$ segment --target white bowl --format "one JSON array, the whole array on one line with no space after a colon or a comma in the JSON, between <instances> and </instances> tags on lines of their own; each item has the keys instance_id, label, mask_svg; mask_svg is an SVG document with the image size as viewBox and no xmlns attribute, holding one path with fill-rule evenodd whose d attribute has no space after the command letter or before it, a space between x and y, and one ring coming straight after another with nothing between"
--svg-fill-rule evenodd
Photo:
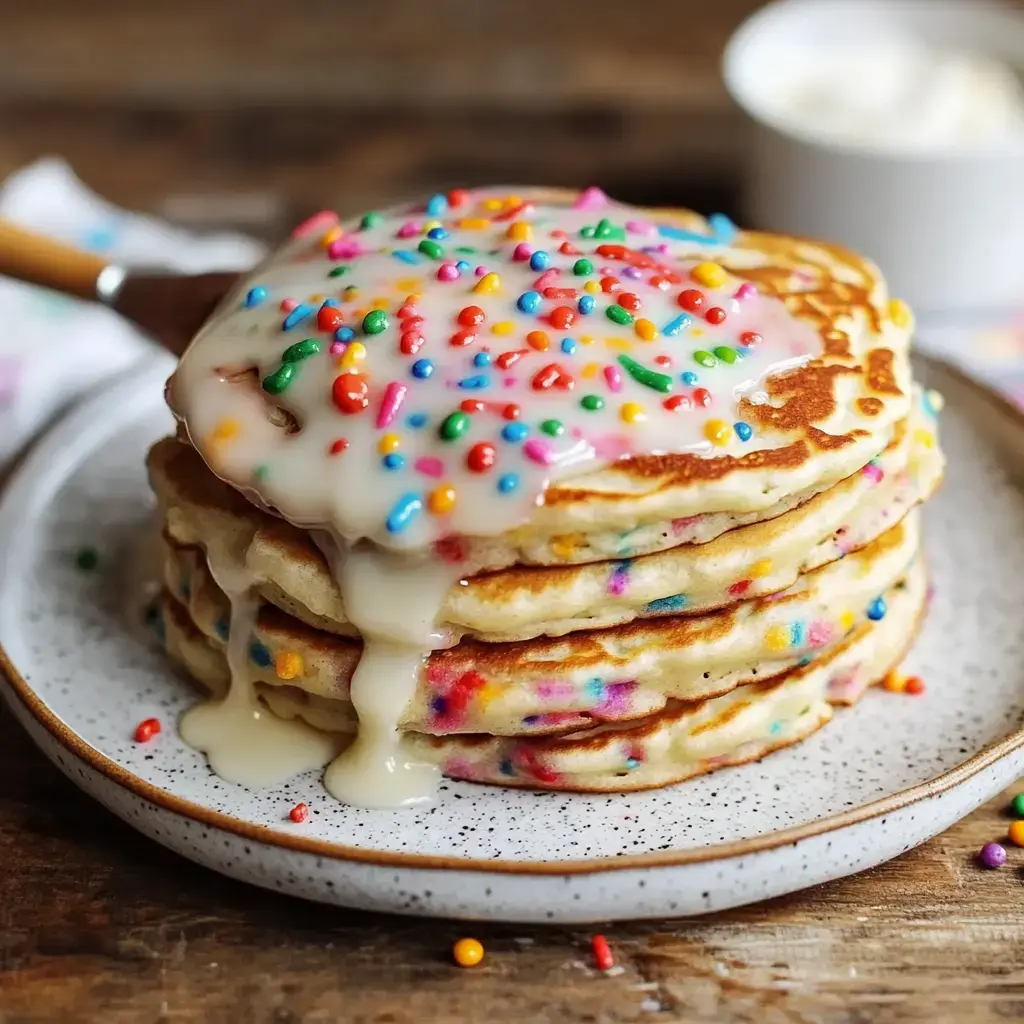
<instances>
[{"instance_id":1,"label":"white bowl","mask_svg":"<svg viewBox=\"0 0 1024 1024\"><path fill-rule=\"evenodd\" d=\"M941 48L982 52L1024 69L1024 15L998 5L976 0L780 0L762 9L737 29L724 54L724 75L729 92L754 121L753 149L747 159L746 212L756 226L841 243L870 256L883 269L892 289L922 313L991 308L1024 300L1024 145L1012 138L995 145L928 151L897 151L825 138L782 121L771 103L771 85L779 70L811 48L836 43L885 42L900 33Z\"/></svg>"}]
</instances>

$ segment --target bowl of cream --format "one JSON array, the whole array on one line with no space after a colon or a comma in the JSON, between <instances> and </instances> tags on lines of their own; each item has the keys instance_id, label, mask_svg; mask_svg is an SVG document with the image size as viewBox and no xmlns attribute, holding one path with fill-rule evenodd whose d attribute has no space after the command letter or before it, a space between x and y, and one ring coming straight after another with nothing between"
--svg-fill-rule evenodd
<instances>
[{"instance_id":1,"label":"bowl of cream","mask_svg":"<svg viewBox=\"0 0 1024 1024\"><path fill-rule=\"evenodd\" d=\"M753 224L769 229L841 243L870 255L886 274L894 291L926 316L1003 307L1024 301L1024 12L983 0L779 0L761 9L738 29L726 49L723 71L728 89L753 122L752 149L746 160L745 213Z\"/></svg>"}]
</instances>

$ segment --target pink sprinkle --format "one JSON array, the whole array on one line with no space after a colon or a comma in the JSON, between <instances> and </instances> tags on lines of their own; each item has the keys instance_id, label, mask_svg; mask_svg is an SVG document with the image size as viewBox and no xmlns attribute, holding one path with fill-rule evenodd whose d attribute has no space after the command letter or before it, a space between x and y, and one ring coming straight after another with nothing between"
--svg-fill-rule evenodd
<instances>
[{"instance_id":1,"label":"pink sprinkle","mask_svg":"<svg viewBox=\"0 0 1024 1024\"><path fill-rule=\"evenodd\" d=\"M397 236L404 239L418 235L422 229L418 223L409 221L405 223L398 229Z\"/></svg>"},{"instance_id":2,"label":"pink sprinkle","mask_svg":"<svg viewBox=\"0 0 1024 1024\"><path fill-rule=\"evenodd\" d=\"M296 300L289 298L281 299L280 307L281 311L286 313L290 312L296 308L298 304Z\"/></svg>"},{"instance_id":3,"label":"pink sprinkle","mask_svg":"<svg viewBox=\"0 0 1024 1024\"><path fill-rule=\"evenodd\" d=\"M438 280L449 282L457 280L461 275L457 265L450 263L444 263L439 268L436 275Z\"/></svg>"},{"instance_id":4,"label":"pink sprinkle","mask_svg":"<svg viewBox=\"0 0 1024 1024\"><path fill-rule=\"evenodd\" d=\"M628 563L619 563L614 569L608 581L607 588L607 593L614 596L621 596L627 588L628 578Z\"/></svg>"},{"instance_id":5,"label":"pink sprinkle","mask_svg":"<svg viewBox=\"0 0 1024 1024\"><path fill-rule=\"evenodd\" d=\"M517 384L518 378L515 376L510 375L503 378L503 385L507 388L513 387Z\"/></svg>"},{"instance_id":6,"label":"pink sprinkle","mask_svg":"<svg viewBox=\"0 0 1024 1024\"><path fill-rule=\"evenodd\" d=\"M668 254L669 248L667 243L661 243L654 247L654 251L663 254Z\"/></svg>"},{"instance_id":7,"label":"pink sprinkle","mask_svg":"<svg viewBox=\"0 0 1024 1024\"><path fill-rule=\"evenodd\" d=\"M424 456L417 458L414 464L415 471L434 478L441 478L445 472L444 464L440 458Z\"/></svg>"},{"instance_id":8,"label":"pink sprinkle","mask_svg":"<svg viewBox=\"0 0 1024 1024\"><path fill-rule=\"evenodd\" d=\"M533 284L534 289L542 292L545 288L554 286L559 274L558 268L551 268L543 273Z\"/></svg>"},{"instance_id":9,"label":"pink sprinkle","mask_svg":"<svg viewBox=\"0 0 1024 1024\"><path fill-rule=\"evenodd\" d=\"M878 466L871 463L864 466L862 472L866 476L874 483L880 483L884 478L884 473Z\"/></svg>"},{"instance_id":10,"label":"pink sprinkle","mask_svg":"<svg viewBox=\"0 0 1024 1024\"><path fill-rule=\"evenodd\" d=\"M745 282L739 286L735 294L735 298L741 301L756 297L758 293L756 288L751 282Z\"/></svg>"},{"instance_id":11,"label":"pink sprinkle","mask_svg":"<svg viewBox=\"0 0 1024 1024\"><path fill-rule=\"evenodd\" d=\"M330 243L326 250L328 258L332 260L346 259L356 257L362 253L362 249L358 242L343 238Z\"/></svg>"},{"instance_id":12,"label":"pink sprinkle","mask_svg":"<svg viewBox=\"0 0 1024 1024\"><path fill-rule=\"evenodd\" d=\"M553 450L544 442L537 438L531 438L524 443L523 448L524 454L531 460L541 465L547 466L553 464L555 457Z\"/></svg>"},{"instance_id":13,"label":"pink sprinkle","mask_svg":"<svg viewBox=\"0 0 1024 1024\"><path fill-rule=\"evenodd\" d=\"M656 230L655 226L649 222L638 220L631 220L626 222L626 227L627 231L638 234L653 234Z\"/></svg>"},{"instance_id":14,"label":"pink sprinkle","mask_svg":"<svg viewBox=\"0 0 1024 1024\"><path fill-rule=\"evenodd\" d=\"M377 428L387 427L394 419L405 400L408 390L407 386L401 383L393 381L387 385L378 414L376 422Z\"/></svg>"},{"instance_id":15,"label":"pink sprinkle","mask_svg":"<svg viewBox=\"0 0 1024 1024\"><path fill-rule=\"evenodd\" d=\"M574 203L572 209L580 211L588 211L601 209L608 205L608 197L601 189L594 186L590 186L583 191Z\"/></svg>"},{"instance_id":16,"label":"pink sprinkle","mask_svg":"<svg viewBox=\"0 0 1024 1024\"><path fill-rule=\"evenodd\" d=\"M609 389L613 392L619 392L622 388L622 376L620 370L615 365L606 365L603 370L603 374Z\"/></svg>"},{"instance_id":17,"label":"pink sprinkle","mask_svg":"<svg viewBox=\"0 0 1024 1024\"><path fill-rule=\"evenodd\" d=\"M329 351L332 356L338 356L343 354L348 347L346 342L335 340L330 345Z\"/></svg>"},{"instance_id":18,"label":"pink sprinkle","mask_svg":"<svg viewBox=\"0 0 1024 1024\"><path fill-rule=\"evenodd\" d=\"M292 234L293 238L305 237L320 229L338 224L339 219L336 211L322 210L312 215L293 229Z\"/></svg>"},{"instance_id":19,"label":"pink sprinkle","mask_svg":"<svg viewBox=\"0 0 1024 1024\"><path fill-rule=\"evenodd\" d=\"M483 265L478 265L474 270L474 275L479 278L485 276L488 272L488 268Z\"/></svg>"},{"instance_id":20,"label":"pink sprinkle","mask_svg":"<svg viewBox=\"0 0 1024 1024\"><path fill-rule=\"evenodd\" d=\"M532 254L532 249L526 242L520 242L515 248L512 255L513 261L528 261Z\"/></svg>"},{"instance_id":21,"label":"pink sprinkle","mask_svg":"<svg viewBox=\"0 0 1024 1024\"><path fill-rule=\"evenodd\" d=\"M810 625L808 632L808 645L813 648L817 648L826 646L833 640L833 632L831 623L824 620L814 620Z\"/></svg>"}]
</instances>

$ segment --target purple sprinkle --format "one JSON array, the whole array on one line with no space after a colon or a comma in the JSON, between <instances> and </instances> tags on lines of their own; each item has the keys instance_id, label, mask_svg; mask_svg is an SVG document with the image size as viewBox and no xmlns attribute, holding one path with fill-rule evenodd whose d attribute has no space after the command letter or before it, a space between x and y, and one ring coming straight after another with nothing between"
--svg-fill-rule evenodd
<instances>
[{"instance_id":1,"label":"purple sprinkle","mask_svg":"<svg viewBox=\"0 0 1024 1024\"><path fill-rule=\"evenodd\" d=\"M629 561L623 561L615 564L607 585L607 593L614 596L621 596L626 590L628 579L628 575Z\"/></svg>"},{"instance_id":2,"label":"purple sprinkle","mask_svg":"<svg viewBox=\"0 0 1024 1024\"><path fill-rule=\"evenodd\" d=\"M979 855L979 859L982 865L987 868L994 869L1001 867L1006 863L1007 857L1006 850L1000 844L994 843L988 843L983 846Z\"/></svg>"},{"instance_id":3,"label":"purple sprinkle","mask_svg":"<svg viewBox=\"0 0 1024 1024\"><path fill-rule=\"evenodd\" d=\"M643 273L640 269L630 266L626 266L622 271L623 276L633 279L642 279Z\"/></svg>"}]
</instances>

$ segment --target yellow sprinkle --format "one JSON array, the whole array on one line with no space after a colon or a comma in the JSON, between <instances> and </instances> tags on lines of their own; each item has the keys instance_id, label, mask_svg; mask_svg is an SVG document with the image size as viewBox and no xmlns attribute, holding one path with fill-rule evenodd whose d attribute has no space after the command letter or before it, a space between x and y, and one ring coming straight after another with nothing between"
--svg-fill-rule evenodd
<instances>
[{"instance_id":1,"label":"yellow sprinkle","mask_svg":"<svg viewBox=\"0 0 1024 1024\"><path fill-rule=\"evenodd\" d=\"M724 286L728 278L724 269L718 264L711 262L701 262L690 271L690 276L697 282L709 288L720 288Z\"/></svg>"},{"instance_id":2,"label":"yellow sprinkle","mask_svg":"<svg viewBox=\"0 0 1024 1024\"><path fill-rule=\"evenodd\" d=\"M487 218L475 217L461 218L457 223L459 228L470 230L483 230L487 228L491 225L491 220Z\"/></svg>"},{"instance_id":3,"label":"yellow sprinkle","mask_svg":"<svg viewBox=\"0 0 1024 1024\"><path fill-rule=\"evenodd\" d=\"M454 508L457 498L456 489L450 484L443 484L429 493L427 501L429 511L435 515L444 515L448 513Z\"/></svg>"},{"instance_id":4,"label":"yellow sprinkle","mask_svg":"<svg viewBox=\"0 0 1024 1024\"><path fill-rule=\"evenodd\" d=\"M493 701L500 696L502 692L502 688L494 683L489 682L476 691L475 700L479 703L481 710L486 710Z\"/></svg>"},{"instance_id":5,"label":"yellow sprinkle","mask_svg":"<svg viewBox=\"0 0 1024 1024\"><path fill-rule=\"evenodd\" d=\"M612 350L621 351L629 351L632 347L632 343L628 339L619 337L610 337L606 339L606 346Z\"/></svg>"},{"instance_id":6,"label":"yellow sprinkle","mask_svg":"<svg viewBox=\"0 0 1024 1024\"><path fill-rule=\"evenodd\" d=\"M652 341L657 337L658 333L657 328L649 319L641 318L635 321L634 328L636 335L645 341Z\"/></svg>"},{"instance_id":7,"label":"yellow sprinkle","mask_svg":"<svg viewBox=\"0 0 1024 1024\"><path fill-rule=\"evenodd\" d=\"M935 438L932 433L922 428L915 429L913 436L915 443L925 448L932 449L935 445Z\"/></svg>"},{"instance_id":8,"label":"yellow sprinkle","mask_svg":"<svg viewBox=\"0 0 1024 1024\"><path fill-rule=\"evenodd\" d=\"M424 234L436 228L443 227L442 222L436 219L433 219L426 222L423 227L423 232Z\"/></svg>"},{"instance_id":9,"label":"yellow sprinkle","mask_svg":"<svg viewBox=\"0 0 1024 1024\"><path fill-rule=\"evenodd\" d=\"M359 293L359 288L353 285L349 285L343 290L343 294L346 300L353 300Z\"/></svg>"},{"instance_id":10,"label":"yellow sprinkle","mask_svg":"<svg viewBox=\"0 0 1024 1024\"><path fill-rule=\"evenodd\" d=\"M592 344L595 340L593 336L587 335L582 335L579 339L580 344L587 345Z\"/></svg>"},{"instance_id":11,"label":"yellow sprinkle","mask_svg":"<svg viewBox=\"0 0 1024 1024\"><path fill-rule=\"evenodd\" d=\"M717 419L711 419L706 422L704 426L704 434L707 439L717 446L726 446L729 444L732 434L731 426L723 420Z\"/></svg>"},{"instance_id":12,"label":"yellow sprinkle","mask_svg":"<svg viewBox=\"0 0 1024 1024\"><path fill-rule=\"evenodd\" d=\"M494 323L491 327L491 332L496 335L503 336L507 335L513 332L515 328L514 322L510 321L501 321Z\"/></svg>"},{"instance_id":13,"label":"yellow sprinkle","mask_svg":"<svg viewBox=\"0 0 1024 1024\"><path fill-rule=\"evenodd\" d=\"M325 232L320 241L321 247L326 248L332 243L341 237L344 233L341 227L336 225Z\"/></svg>"},{"instance_id":14,"label":"yellow sprinkle","mask_svg":"<svg viewBox=\"0 0 1024 1024\"><path fill-rule=\"evenodd\" d=\"M216 443L230 440L238 434L240 427L238 420L231 418L224 418L217 423L209 436L210 443Z\"/></svg>"},{"instance_id":15,"label":"yellow sprinkle","mask_svg":"<svg viewBox=\"0 0 1024 1024\"><path fill-rule=\"evenodd\" d=\"M506 234L506 239L514 241L528 241L532 239L533 233L532 225L524 221L514 221L508 228Z\"/></svg>"},{"instance_id":16,"label":"yellow sprinkle","mask_svg":"<svg viewBox=\"0 0 1024 1024\"><path fill-rule=\"evenodd\" d=\"M582 377L587 379L592 378L600 371L600 364L593 362L585 364L581 372Z\"/></svg>"},{"instance_id":17,"label":"yellow sprinkle","mask_svg":"<svg viewBox=\"0 0 1024 1024\"><path fill-rule=\"evenodd\" d=\"M308 300L310 303L317 304L321 303L326 297L322 294L316 293L318 294L311 295Z\"/></svg>"},{"instance_id":18,"label":"yellow sprinkle","mask_svg":"<svg viewBox=\"0 0 1024 1024\"><path fill-rule=\"evenodd\" d=\"M772 569L772 560L767 558L758 561L750 568L749 575L754 578L760 578L768 575Z\"/></svg>"},{"instance_id":19,"label":"yellow sprinkle","mask_svg":"<svg viewBox=\"0 0 1024 1024\"><path fill-rule=\"evenodd\" d=\"M585 537L579 534L572 534L568 535L560 535L552 538L550 546L552 551L558 558L566 560L573 558L576 553L585 541Z\"/></svg>"},{"instance_id":20,"label":"yellow sprinkle","mask_svg":"<svg viewBox=\"0 0 1024 1024\"><path fill-rule=\"evenodd\" d=\"M421 278L410 277L412 278L400 278L395 283L396 290L406 293L414 291L421 286Z\"/></svg>"},{"instance_id":21,"label":"yellow sprinkle","mask_svg":"<svg viewBox=\"0 0 1024 1024\"><path fill-rule=\"evenodd\" d=\"M400 446L401 441L399 436L394 433L390 432L383 435L378 442L378 452L383 455L391 453L397 450Z\"/></svg>"},{"instance_id":22,"label":"yellow sprinkle","mask_svg":"<svg viewBox=\"0 0 1024 1024\"><path fill-rule=\"evenodd\" d=\"M353 311L353 316L354 320L359 321L365 316L368 311L366 308L358 308Z\"/></svg>"},{"instance_id":23,"label":"yellow sprinkle","mask_svg":"<svg viewBox=\"0 0 1024 1024\"><path fill-rule=\"evenodd\" d=\"M500 199L494 198L490 198L483 201L482 205L484 209L493 212L500 211L505 203Z\"/></svg>"},{"instance_id":24,"label":"yellow sprinkle","mask_svg":"<svg viewBox=\"0 0 1024 1024\"><path fill-rule=\"evenodd\" d=\"M523 202L522 197L517 194L510 194L504 198L504 205L508 208L520 206Z\"/></svg>"},{"instance_id":25,"label":"yellow sprinkle","mask_svg":"<svg viewBox=\"0 0 1024 1024\"><path fill-rule=\"evenodd\" d=\"M764 638L764 643L770 650L777 651L786 650L789 646L789 629L781 625L771 626L765 633Z\"/></svg>"},{"instance_id":26,"label":"yellow sprinkle","mask_svg":"<svg viewBox=\"0 0 1024 1024\"><path fill-rule=\"evenodd\" d=\"M390 301L387 297L379 296L371 299L371 307L377 309L385 309L390 305Z\"/></svg>"},{"instance_id":27,"label":"yellow sprinkle","mask_svg":"<svg viewBox=\"0 0 1024 1024\"><path fill-rule=\"evenodd\" d=\"M275 671L278 677L282 679L289 680L294 679L303 673L303 660L299 654L292 652L285 652L277 655L275 659Z\"/></svg>"},{"instance_id":28,"label":"yellow sprinkle","mask_svg":"<svg viewBox=\"0 0 1024 1024\"><path fill-rule=\"evenodd\" d=\"M583 286L585 291L591 294L597 293L601 291L601 287L599 283L590 279Z\"/></svg>"},{"instance_id":29,"label":"yellow sprinkle","mask_svg":"<svg viewBox=\"0 0 1024 1024\"><path fill-rule=\"evenodd\" d=\"M890 300L888 307L889 317L896 326L902 329L908 328L912 325L913 317L911 310L902 300L894 298Z\"/></svg>"},{"instance_id":30,"label":"yellow sprinkle","mask_svg":"<svg viewBox=\"0 0 1024 1024\"><path fill-rule=\"evenodd\" d=\"M700 328L692 328L689 332L691 336L700 336L705 333L704 329Z\"/></svg>"},{"instance_id":31,"label":"yellow sprinkle","mask_svg":"<svg viewBox=\"0 0 1024 1024\"><path fill-rule=\"evenodd\" d=\"M894 670L887 673L883 680L882 685L885 690L892 692L905 692L907 679L902 673Z\"/></svg>"},{"instance_id":32,"label":"yellow sprinkle","mask_svg":"<svg viewBox=\"0 0 1024 1024\"><path fill-rule=\"evenodd\" d=\"M365 359L366 355L366 347L360 342L354 341L349 343L338 362L338 366L342 369L346 370L350 369L358 363Z\"/></svg>"},{"instance_id":33,"label":"yellow sprinkle","mask_svg":"<svg viewBox=\"0 0 1024 1024\"><path fill-rule=\"evenodd\" d=\"M644 407L638 403L634 402L625 402L620 409L620 418L625 422L629 424L640 423L646 421L647 417Z\"/></svg>"},{"instance_id":34,"label":"yellow sprinkle","mask_svg":"<svg viewBox=\"0 0 1024 1024\"><path fill-rule=\"evenodd\" d=\"M484 275L476 284L473 289L473 293L482 294L493 293L499 289L501 285L501 280L498 274L492 272Z\"/></svg>"},{"instance_id":35,"label":"yellow sprinkle","mask_svg":"<svg viewBox=\"0 0 1024 1024\"><path fill-rule=\"evenodd\" d=\"M839 621L840 627L844 633L848 632L853 626L855 622L855 617L851 610L846 609L840 616Z\"/></svg>"}]
</instances>

